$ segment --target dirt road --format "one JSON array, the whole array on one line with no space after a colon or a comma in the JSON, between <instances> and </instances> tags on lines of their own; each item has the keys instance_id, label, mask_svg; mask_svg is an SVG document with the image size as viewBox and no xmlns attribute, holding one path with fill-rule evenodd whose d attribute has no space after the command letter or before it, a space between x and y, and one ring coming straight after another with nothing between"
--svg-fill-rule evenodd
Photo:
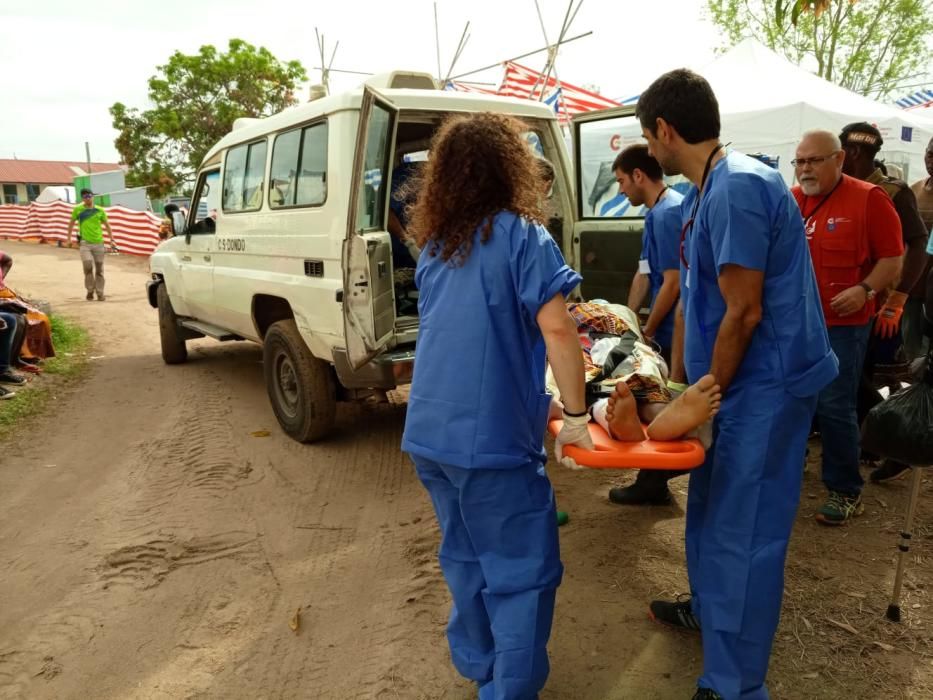
<instances>
[{"instance_id":1,"label":"dirt road","mask_svg":"<svg viewBox=\"0 0 933 700\"><path fill-rule=\"evenodd\" d=\"M438 535L428 500L399 448L404 406L342 406L334 438L316 445L298 445L280 433L266 397L257 346L195 341L187 365L167 367L160 360L156 316L144 298L145 260L108 258L108 302L85 302L77 252L27 244L3 243L15 260L9 283L86 326L96 341L87 380L57 392L55 406L0 446L0 698L473 698L476 693L451 670L443 634L449 599L434 558ZM686 590L682 538L685 478L673 483L679 506L625 511L606 502L606 488L623 477L551 467L560 504L572 519L561 531L565 573L551 646L552 674L542 699L689 698L702 660L699 639L655 627L645 615L648 600ZM788 571L787 597L770 680L773 698L929 697L932 680L933 616L928 588L931 571L931 507L924 502L905 594L908 621L896 626L881 621L891 583L893 547L906 493L905 483L870 490L868 512L852 527L829 531L812 524L819 470L810 469ZM826 620L852 624L855 636ZM297 634L288 624L298 612Z\"/></svg>"}]
</instances>

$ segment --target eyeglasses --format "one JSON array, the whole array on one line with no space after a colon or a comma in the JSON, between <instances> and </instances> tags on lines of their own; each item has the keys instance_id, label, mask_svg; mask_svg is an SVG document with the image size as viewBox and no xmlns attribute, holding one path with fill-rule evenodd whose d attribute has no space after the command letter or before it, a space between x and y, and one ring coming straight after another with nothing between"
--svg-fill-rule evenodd
<instances>
[{"instance_id":1,"label":"eyeglasses","mask_svg":"<svg viewBox=\"0 0 933 700\"><path fill-rule=\"evenodd\" d=\"M84 194L86 195L82 195L82 199L92 199L93 195L89 194Z\"/></svg>"},{"instance_id":2,"label":"eyeglasses","mask_svg":"<svg viewBox=\"0 0 933 700\"><path fill-rule=\"evenodd\" d=\"M816 166L821 164L825 161L834 157L839 152L834 152L834 153L824 156L794 159L789 162L796 168L801 168L807 165Z\"/></svg>"}]
</instances>

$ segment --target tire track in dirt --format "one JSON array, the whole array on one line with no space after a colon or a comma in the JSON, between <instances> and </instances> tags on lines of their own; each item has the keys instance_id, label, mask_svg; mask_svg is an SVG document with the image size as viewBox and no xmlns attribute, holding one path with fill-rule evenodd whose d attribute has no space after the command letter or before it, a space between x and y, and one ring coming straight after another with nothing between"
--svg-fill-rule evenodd
<instances>
[{"instance_id":1,"label":"tire track in dirt","mask_svg":"<svg viewBox=\"0 0 933 700\"><path fill-rule=\"evenodd\" d=\"M236 501L217 503L239 487L251 483L252 467L237 454L229 438L231 429L227 417L229 411L218 380L208 374L208 381L192 385L179 399L180 410L170 429L172 437L143 440L125 460L129 466L129 492L100 503L95 521L106 520L109 528L97 565L87 568L79 585L57 605L33 621L26 637L18 640L20 649L0 650L0 697L33 697L42 692L35 687L40 678L50 679L50 673L35 673L75 648L85 647L96 636L98 621L112 604L114 592L124 586L140 592L157 587L174 571L232 557L246 563L264 561L257 532L242 529L243 517ZM206 523L198 516L205 502L212 502L214 517L207 521L211 529L228 527L211 532L199 532ZM182 459L178 459L179 445L184 447ZM203 395L206 400L193 401Z\"/></svg>"}]
</instances>

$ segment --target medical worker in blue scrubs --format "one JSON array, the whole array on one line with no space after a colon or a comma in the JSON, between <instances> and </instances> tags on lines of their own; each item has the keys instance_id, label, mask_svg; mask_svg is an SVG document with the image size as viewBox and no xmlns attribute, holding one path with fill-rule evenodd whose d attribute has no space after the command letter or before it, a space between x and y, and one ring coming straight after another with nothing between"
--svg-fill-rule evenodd
<instances>
[{"instance_id":1,"label":"medical worker in blue scrubs","mask_svg":"<svg viewBox=\"0 0 933 700\"><path fill-rule=\"evenodd\" d=\"M662 169L645 144L634 144L625 148L613 162L613 171L621 191L635 207L647 206L639 267L631 283L627 306L638 313L650 293L650 312L642 330L645 337L655 343L666 362L670 365L677 303L679 296L681 209L682 195L665 184ZM630 486L610 488L609 501L623 505L669 505L673 500L667 485L669 480L687 472L678 470L640 470Z\"/></svg>"},{"instance_id":2,"label":"medical worker in blue scrubs","mask_svg":"<svg viewBox=\"0 0 933 700\"><path fill-rule=\"evenodd\" d=\"M765 683L773 637L779 621L786 550L799 501L805 448L818 392L835 378L839 366L831 351L799 209L778 172L743 154L728 151L720 142L719 103L705 79L687 70L676 70L659 77L639 99L636 113L651 151L668 175L682 174L695 184L683 201L681 291L684 320L684 363L690 384L709 372L723 388L723 401L713 427L714 440L703 465L691 473L686 522L686 558L692 597L689 601L651 603L651 614L657 621L701 632L705 659L694 700L766 700L769 696Z\"/></svg>"},{"instance_id":3,"label":"medical worker in blue scrubs","mask_svg":"<svg viewBox=\"0 0 933 700\"><path fill-rule=\"evenodd\" d=\"M409 226L422 250L415 277L419 292L419 338L402 447L411 457L433 503L442 534L439 558L453 601L447 632L453 664L463 676L476 682L480 700L521 700L537 698L550 670L546 649L561 574L554 493L545 472L544 434L550 402L544 382L546 357L550 363L564 403L564 428L556 440L558 459L566 443L591 448L584 397L584 372L576 326L566 310L565 297L582 278L569 267L541 222L540 170L521 133L529 129L516 120L501 115L481 114L450 119L437 133L422 178L413 185L418 193Z\"/></svg>"}]
</instances>

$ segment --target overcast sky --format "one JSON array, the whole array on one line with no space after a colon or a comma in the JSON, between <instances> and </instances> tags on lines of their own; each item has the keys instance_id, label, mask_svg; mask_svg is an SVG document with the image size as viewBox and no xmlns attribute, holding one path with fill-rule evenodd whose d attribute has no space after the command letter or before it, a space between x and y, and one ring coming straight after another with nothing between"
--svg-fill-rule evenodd
<instances>
[{"instance_id":1,"label":"overcast sky","mask_svg":"<svg viewBox=\"0 0 933 700\"><path fill-rule=\"evenodd\" d=\"M84 160L84 142L88 140L94 161L118 161L108 108L116 101L145 108L147 81L175 50L194 54L203 43L224 47L233 36L267 48L279 58L301 60L313 82L319 81L315 25L324 33L327 46L340 41L334 68L379 72L401 68L436 72L433 0L328 0L261 2L254 0L161 0L155 3L126 0L100 0L87 4L58 0L31 3L18 0L0 0L0 158ZM638 94L657 74L678 66L700 67L711 60L718 41L714 29L703 17L702 0L585 0L568 35L593 31L592 35L563 47L557 65L561 80L599 87L603 94L616 99ZM442 63L445 74L466 21L470 21L470 39L456 67L455 74L510 58L545 45L533 0L438 0ZM540 0L549 40L555 42L567 5L567 0ZM352 88L361 77L333 74L332 90ZM520 61L536 70L544 67L544 53ZM502 70L492 70L471 79L499 82Z\"/></svg>"}]
</instances>

